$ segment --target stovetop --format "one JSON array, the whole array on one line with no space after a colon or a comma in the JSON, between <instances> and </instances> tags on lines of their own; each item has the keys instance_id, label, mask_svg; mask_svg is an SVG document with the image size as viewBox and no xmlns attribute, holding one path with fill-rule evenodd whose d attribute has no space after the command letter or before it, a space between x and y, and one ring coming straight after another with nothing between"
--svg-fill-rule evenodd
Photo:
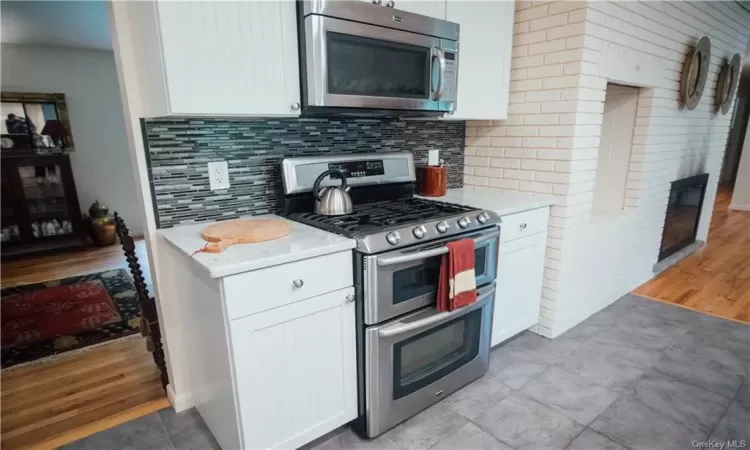
<instances>
[{"instance_id":1,"label":"stovetop","mask_svg":"<svg viewBox=\"0 0 750 450\"><path fill-rule=\"evenodd\" d=\"M462 234L468 235L483 228L495 226L501 222L500 218L493 212L466 206L418 198L402 198L386 201L378 201L355 205L353 214L338 216L325 216L306 212L289 214L288 218L325 230L357 240L357 250L369 254L398 249Z\"/></svg>"},{"instance_id":2,"label":"stovetop","mask_svg":"<svg viewBox=\"0 0 750 450\"><path fill-rule=\"evenodd\" d=\"M340 216L326 216L313 213L305 213L291 214L290 218L325 230L353 238L389 229L400 228L412 224L417 225L427 221L445 218L478 210L476 208L417 198L406 198L397 200L373 202L365 204L356 205L352 214Z\"/></svg>"},{"instance_id":3,"label":"stovetop","mask_svg":"<svg viewBox=\"0 0 750 450\"><path fill-rule=\"evenodd\" d=\"M290 219L356 240L358 251L369 254L401 249L405 252L412 251L419 244L438 245L442 242L476 235L478 231L501 224L500 218L496 213L471 207L414 197L415 168L412 154L408 152L392 152L349 155L322 155L305 157L285 158L282 163L282 172L284 187L284 214ZM341 216L324 216L311 213L314 208L315 199L312 194L316 178L325 170L336 169L343 172L351 189L349 193L354 205L354 213ZM340 181L326 180L324 185L340 185Z\"/></svg>"}]
</instances>

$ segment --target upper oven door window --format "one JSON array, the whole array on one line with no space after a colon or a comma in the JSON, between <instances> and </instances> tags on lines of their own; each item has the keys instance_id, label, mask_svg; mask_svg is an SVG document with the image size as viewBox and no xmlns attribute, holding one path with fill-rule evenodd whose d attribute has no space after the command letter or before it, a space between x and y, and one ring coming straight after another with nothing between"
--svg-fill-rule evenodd
<instances>
[{"instance_id":1,"label":"upper oven door window","mask_svg":"<svg viewBox=\"0 0 750 450\"><path fill-rule=\"evenodd\" d=\"M364 282L365 296L365 323L370 324L379 323L383 321L431 304L435 303L442 255L430 256L430 252L436 246L427 246L407 251L398 251L366 257ZM491 283L496 277L499 232L495 230L488 230L475 238L475 267L476 283L478 287Z\"/></svg>"},{"instance_id":2,"label":"upper oven door window","mask_svg":"<svg viewBox=\"0 0 750 450\"><path fill-rule=\"evenodd\" d=\"M357 108L420 110L439 110L440 102L437 94L443 83L439 83L445 72L445 64L441 64L442 52L440 39L429 36L323 16L314 15L305 17L305 30L306 98L307 106Z\"/></svg>"},{"instance_id":3,"label":"upper oven door window","mask_svg":"<svg viewBox=\"0 0 750 450\"><path fill-rule=\"evenodd\" d=\"M422 260L419 264L394 271L392 277L392 289L393 303L396 304L414 299L423 295L437 293L439 273L442 257L438 256ZM490 241L475 248L475 271L478 281L477 286L493 280L494 275L485 280L489 263L488 259L488 246L491 253L492 246Z\"/></svg>"},{"instance_id":4,"label":"upper oven door window","mask_svg":"<svg viewBox=\"0 0 750 450\"><path fill-rule=\"evenodd\" d=\"M329 31L327 35L328 71L328 92L332 94L419 99L429 99L430 95L431 49L421 46L368 38Z\"/></svg>"}]
</instances>

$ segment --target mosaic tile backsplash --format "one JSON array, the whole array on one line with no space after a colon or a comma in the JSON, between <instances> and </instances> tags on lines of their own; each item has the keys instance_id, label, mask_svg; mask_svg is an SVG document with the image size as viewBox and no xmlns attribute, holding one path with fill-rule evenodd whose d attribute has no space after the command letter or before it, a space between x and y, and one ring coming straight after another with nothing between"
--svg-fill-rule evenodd
<instances>
[{"instance_id":1,"label":"mosaic tile backsplash","mask_svg":"<svg viewBox=\"0 0 750 450\"><path fill-rule=\"evenodd\" d=\"M372 119L265 119L243 120L203 119L150 119L143 122L144 126L151 185L155 200L157 227L164 228L186 223L234 218L244 215L275 213L281 210L283 195L280 164L283 157L327 154L408 151L413 152L416 165L426 164L428 150L438 149L448 168L448 187L461 187L463 179L465 122L376 120ZM227 160L231 187L226 190L210 191L207 170L207 162Z\"/></svg>"}]
</instances>

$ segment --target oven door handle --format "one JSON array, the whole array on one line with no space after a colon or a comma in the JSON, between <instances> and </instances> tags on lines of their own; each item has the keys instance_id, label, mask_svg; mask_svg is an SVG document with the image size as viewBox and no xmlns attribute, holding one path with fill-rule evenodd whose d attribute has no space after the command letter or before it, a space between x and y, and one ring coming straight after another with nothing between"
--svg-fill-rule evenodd
<instances>
[{"instance_id":1,"label":"oven door handle","mask_svg":"<svg viewBox=\"0 0 750 450\"><path fill-rule=\"evenodd\" d=\"M445 54L443 50L437 47L436 46L433 50L432 60L437 59L438 61L438 84L435 90L432 95L432 100L440 100L444 92L444 85L446 65L446 61Z\"/></svg>"},{"instance_id":2,"label":"oven door handle","mask_svg":"<svg viewBox=\"0 0 750 450\"><path fill-rule=\"evenodd\" d=\"M442 246L436 248L403 255L377 259L377 265L381 267L420 260L445 254L449 251L447 246ZM474 240L475 247L480 244L497 237L500 235L499 228L490 233L480 236Z\"/></svg>"},{"instance_id":3,"label":"oven door handle","mask_svg":"<svg viewBox=\"0 0 750 450\"><path fill-rule=\"evenodd\" d=\"M494 283L493 285L483 289L478 290L477 300L472 304L462 308L448 312L439 313L424 319L408 323L397 324L377 331L379 336L385 338L391 337L402 334L415 331L437 325L464 314L470 310L476 309L474 308L469 308L482 302L489 296L494 294L496 289Z\"/></svg>"}]
</instances>

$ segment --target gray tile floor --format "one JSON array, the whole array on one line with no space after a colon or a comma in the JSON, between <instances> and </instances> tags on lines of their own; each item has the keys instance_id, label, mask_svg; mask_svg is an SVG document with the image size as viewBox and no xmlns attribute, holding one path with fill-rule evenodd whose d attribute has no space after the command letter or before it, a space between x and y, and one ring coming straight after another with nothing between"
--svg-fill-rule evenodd
<instances>
[{"instance_id":1,"label":"gray tile floor","mask_svg":"<svg viewBox=\"0 0 750 450\"><path fill-rule=\"evenodd\" d=\"M403 450L502 449L636 450L694 449L693 442L745 440L750 447L750 327L628 295L553 341L526 332L492 352L490 371L482 378L374 440L364 441L348 430L315 445L314 450L381 449ZM200 418L194 411L178 414L165 410L102 432L67 446L68 449L214 449L218 447Z\"/></svg>"}]
</instances>

